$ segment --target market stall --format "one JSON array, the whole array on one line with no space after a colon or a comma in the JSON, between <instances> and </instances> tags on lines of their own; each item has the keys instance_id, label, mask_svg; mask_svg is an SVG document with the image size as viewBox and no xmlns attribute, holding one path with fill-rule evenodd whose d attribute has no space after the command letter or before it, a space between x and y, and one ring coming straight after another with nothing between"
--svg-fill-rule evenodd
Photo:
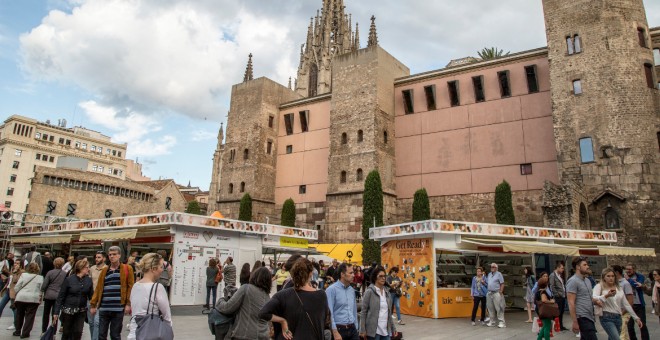
<instances>
[{"instance_id":1,"label":"market stall","mask_svg":"<svg viewBox=\"0 0 660 340\"><path fill-rule=\"evenodd\" d=\"M502 225L482 223L436 220L418 222L387 226L370 229L370 238L381 242L382 263L388 269L396 265L400 268L403 282L403 295L400 302L402 313L411 315L436 318L459 317L469 317L473 306L470 288L472 278L479 266L486 268L488 263L497 263L505 279L505 296L508 307L524 307L523 267L528 266L538 273L542 271L550 272L558 260L569 262L572 257L582 254L588 255L594 272L598 272L607 265L606 255L615 253L639 256L655 256L654 249L616 247L617 235L613 232Z\"/></svg>"},{"instance_id":2,"label":"market stall","mask_svg":"<svg viewBox=\"0 0 660 340\"><path fill-rule=\"evenodd\" d=\"M275 248L283 252L305 252L308 248L308 241L317 239L319 231L276 225L241 221L181 213L170 212L155 214L104 219L42 224L38 225L15 227L11 229L10 238L14 245L41 243L47 242L60 244L62 249L68 249L64 254L76 251L80 254L86 255L113 245L120 245L126 254L133 250L138 250L142 254L160 249L168 250L173 267L173 275L170 300L172 305L189 305L204 304L206 292L205 283L205 271L210 258L219 258L223 263L230 255L234 260L234 264L239 268L245 262L252 264L258 260L262 260L262 254Z\"/></svg>"}]
</instances>

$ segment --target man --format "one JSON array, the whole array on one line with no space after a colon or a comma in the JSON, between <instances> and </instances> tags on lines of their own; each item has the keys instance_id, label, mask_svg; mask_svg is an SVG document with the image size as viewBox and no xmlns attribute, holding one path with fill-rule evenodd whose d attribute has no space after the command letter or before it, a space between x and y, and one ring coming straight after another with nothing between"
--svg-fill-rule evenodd
<instances>
[{"instance_id":1,"label":"man","mask_svg":"<svg viewBox=\"0 0 660 340\"><path fill-rule=\"evenodd\" d=\"M339 279L340 275L340 273L338 269L338 261L335 259L333 259L332 264L332 266L327 269L326 274L326 281L330 284L334 283Z\"/></svg>"},{"instance_id":2,"label":"man","mask_svg":"<svg viewBox=\"0 0 660 340\"><path fill-rule=\"evenodd\" d=\"M558 305L560 313L559 318L560 327L562 331L569 330L564 327L563 318L564 311L566 306L566 294L564 280L564 275L565 267L563 261L557 261L554 271L550 274L549 279L549 287L555 300Z\"/></svg>"},{"instance_id":3,"label":"man","mask_svg":"<svg viewBox=\"0 0 660 340\"><path fill-rule=\"evenodd\" d=\"M567 281L566 288L567 296L571 318L573 322L572 329L575 334L579 333L582 340L598 340L596 333L594 309L594 303L599 300L592 297L592 286L587 276L590 272L586 258L582 257L577 257L571 262L576 273Z\"/></svg>"},{"instance_id":4,"label":"man","mask_svg":"<svg viewBox=\"0 0 660 340\"><path fill-rule=\"evenodd\" d=\"M51 270L55 268L54 267L52 256L50 252L45 252L43 257L42 258L43 267L42 267L41 271L41 275L44 276Z\"/></svg>"},{"instance_id":5,"label":"man","mask_svg":"<svg viewBox=\"0 0 660 340\"><path fill-rule=\"evenodd\" d=\"M171 281L173 269L172 265L166 260L167 256L167 252L164 250L158 250L157 253L162 257L163 261L163 270L160 275L158 282L162 284L165 288L168 295L169 296Z\"/></svg>"},{"instance_id":6,"label":"man","mask_svg":"<svg viewBox=\"0 0 660 340\"><path fill-rule=\"evenodd\" d=\"M615 277L623 291L625 297L628 302L632 307L633 304L633 299L634 292L632 286L624 276L624 268L619 265L613 265L612 270L614 271ZM622 316L622 324L620 338L623 340L629 340L629 336L627 325L631 317L631 315L624 310Z\"/></svg>"},{"instance_id":7,"label":"man","mask_svg":"<svg viewBox=\"0 0 660 340\"><path fill-rule=\"evenodd\" d=\"M25 255L24 266L27 267L30 263L34 262L38 264L40 269L43 268L42 256L41 255L37 250L37 246L32 246L29 253Z\"/></svg>"},{"instance_id":8,"label":"man","mask_svg":"<svg viewBox=\"0 0 660 340\"><path fill-rule=\"evenodd\" d=\"M628 282L633 290L633 301L631 304L635 313L641 320L644 327L640 328L640 331L642 340L649 340L649 334L648 329L646 326L646 314L644 296L644 285L645 279L644 275L636 272L636 266L632 263L628 263L625 268L626 273L628 278ZM630 340L637 340L635 329L635 322L628 322L628 326L627 327Z\"/></svg>"},{"instance_id":9,"label":"man","mask_svg":"<svg viewBox=\"0 0 660 340\"><path fill-rule=\"evenodd\" d=\"M91 316L95 316L98 308L99 318L99 324L98 339L102 340L106 340L108 335L108 329L110 333L111 340L120 340L124 314L131 315L130 295L134 280L133 270L130 265L121 264L121 248L117 246L111 246L108 251L108 255L110 259L110 265L102 270L99 276L90 305Z\"/></svg>"},{"instance_id":10,"label":"man","mask_svg":"<svg viewBox=\"0 0 660 340\"><path fill-rule=\"evenodd\" d=\"M97 251L95 255L95 265L90 267L89 275L92 279L93 287L96 287L100 276L102 271L107 268L106 262L107 260L107 254L102 251ZM91 340L97 340L99 331L99 313L96 313L96 315L91 315L91 307L88 311L87 319L89 320L90 334Z\"/></svg>"},{"instance_id":11,"label":"man","mask_svg":"<svg viewBox=\"0 0 660 340\"><path fill-rule=\"evenodd\" d=\"M328 301L328 306L331 312L331 325L334 340L359 340L359 328L357 314L357 306L355 296L355 291L351 285L354 279L354 270L352 264L343 263L336 268L340 275L339 280L326 289L326 293Z\"/></svg>"},{"instance_id":12,"label":"man","mask_svg":"<svg viewBox=\"0 0 660 340\"><path fill-rule=\"evenodd\" d=\"M505 328L504 309L504 279L502 274L498 270L498 266L495 262L490 264L491 271L487 277L487 286L488 291L487 296L487 307L489 314L490 322L486 325L493 328L495 319L498 319L498 328Z\"/></svg>"}]
</instances>

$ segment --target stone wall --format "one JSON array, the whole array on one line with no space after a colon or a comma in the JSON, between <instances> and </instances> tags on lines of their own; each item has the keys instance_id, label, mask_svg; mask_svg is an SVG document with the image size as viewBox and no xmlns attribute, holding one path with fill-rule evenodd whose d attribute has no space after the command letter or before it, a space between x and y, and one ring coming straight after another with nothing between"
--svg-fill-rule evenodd
<instances>
[{"instance_id":1,"label":"stone wall","mask_svg":"<svg viewBox=\"0 0 660 340\"><path fill-rule=\"evenodd\" d=\"M267 222L276 224L279 223L281 211L281 207L278 208L274 203L255 200L252 201L252 222L266 223ZM222 213L225 218L232 219L238 219L240 208L240 200L236 201L222 201L217 203L218 210Z\"/></svg>"}]
</instances>

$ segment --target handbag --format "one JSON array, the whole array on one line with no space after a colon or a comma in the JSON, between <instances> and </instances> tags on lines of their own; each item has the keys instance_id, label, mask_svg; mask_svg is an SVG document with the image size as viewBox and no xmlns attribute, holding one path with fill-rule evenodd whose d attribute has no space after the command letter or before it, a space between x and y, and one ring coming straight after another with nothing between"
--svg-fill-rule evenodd
<instances>
[{"instance_id":1,"label":"handbag","mask_svg":"<svg viewBox=\"0 0 660 340\"><path fill-rule=\"evenodd\" d=\"M540 321L538 317L534 317L533 319L532 326L532 333L537 334L538 334L540 330L539 321Z\"/></svg>"},{"instance_id":2,"label":"handbag","mask_svg":"<svg viewBox=\"0 0 660 340\"><path fill-rule=\"evenodd\" d=\"M230 315L221 313L218 309L214 306L207 315L209 327L212 335L216 335L216 326L220 326L218 330L226 334L234 323L235 315Z\"/></svg>"},{"instance_id":3,"label":"handbag","mask_svg":"<svg viewBox=\"0 0 660 340\"><path fill-rule=\"evenodd\" d=\"M540 318L543 319L554 319L554 318L559 316L560 315L559 308L557 303L543 303L539 301L539 305L538 312Z\"/></svg>"},{"instance_id":4,"label":"handbag","mask_svg":"<svg viewBox=\"0 0 660 340\"><path fill-rule=\"evenodd\" d=\"M215 276L214 281L216 283L220 283L223 279L223 275L221 271L222 270L218 270L218 271Z\"/></svg>"},{"instance_id":5,"label":"handbag","mask_svg":"<svg viewBox=\"0 0 660 340\"><path fill-rule=\"evenodd\" d=\"M136 334L136 340L169 340L174 339L172 326L163 319L160 309L157 316L154 312L156 306L154 300L153 304L151 298L153 294L155 300L159 283L154 283L150 292L147 309L147 313L144 315L135 315L135 321L137 325ZM151 311L150 313L150 308L152 305Z\"/></svg>"},{"instance_id":6,"label":"handbag","mask_svg":"<svg viewBox=\"0 0 660 340\"><path fill-rule=\"evenodd\" d=\"M50 325L47 329L47 330L40 338L40 340L54 340L56 339L57 329L57 324L53 325Z\"/></svg>"}]
</instances>

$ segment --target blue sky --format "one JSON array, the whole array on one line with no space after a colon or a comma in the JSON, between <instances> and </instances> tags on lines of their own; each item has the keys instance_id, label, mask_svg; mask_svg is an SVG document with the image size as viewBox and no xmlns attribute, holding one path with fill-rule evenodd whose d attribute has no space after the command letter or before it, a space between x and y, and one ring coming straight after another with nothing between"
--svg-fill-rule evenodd
<instances>
[{"instance_id":1,"label":"blue sky","mask_svg":"<svg viewBox=\"0 0 660 340\"><path fill-rule=\"evenodd\" d=\"M265 76L284 84L297 72L299 46L304 42L309 19L321 5L321 0L296 1L228 0L0 0L0 119L16 114L54 122L64 117L70 126L84 126L111 136L115 142L128 142L128 158L139 158L145 174L153 178L173 178L179 183L208 189L218 129L228 110L231 85L242 81L247 55L253 52L255 77ZM476 54L482 47L495 46L514 52L545 46L545 36L541 1L520 0L433 1L415 0L385 3L377 0L345 1L347 13L352 13L352 21L359 23L362 46L366 44L370 15L375 14L380 45L417 73L443 67L450 60ZM660 1L645 0L649 26L660 26Z\"/></svg>"}]
</instances>

